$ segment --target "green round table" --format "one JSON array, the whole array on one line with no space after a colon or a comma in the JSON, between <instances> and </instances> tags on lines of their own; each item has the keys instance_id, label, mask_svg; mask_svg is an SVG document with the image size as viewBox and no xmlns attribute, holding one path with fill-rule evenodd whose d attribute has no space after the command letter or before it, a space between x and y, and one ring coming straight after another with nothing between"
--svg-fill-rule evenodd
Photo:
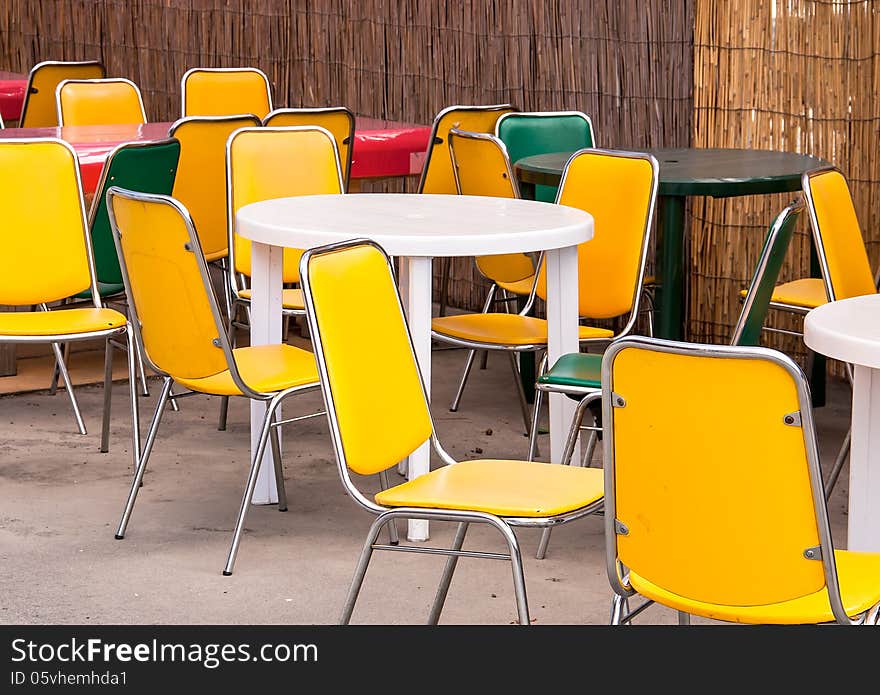
<instances>
[{"instance_id":1,"label":"green round table","mask_svg":"<svg viewBox=\"0 0 880 695\"><path fill-rule=\"evenodd\" d=\"M685 197L690 196L728 197L801 191L801 174L810 169L829 164L823 160L809 155L765 150L693 148L677 149L633 149L631 151L648 152L659 161L658 217L660 242L657 263L659 281L655 332L658 337L680 340L685 337L684 324L685 313L684 304L683 250ZM523 197L533 197L534 185L558 186L570 152L559 152L526 157L514 163L515 174L520 182Z\"/></svg>"}]
</instances>

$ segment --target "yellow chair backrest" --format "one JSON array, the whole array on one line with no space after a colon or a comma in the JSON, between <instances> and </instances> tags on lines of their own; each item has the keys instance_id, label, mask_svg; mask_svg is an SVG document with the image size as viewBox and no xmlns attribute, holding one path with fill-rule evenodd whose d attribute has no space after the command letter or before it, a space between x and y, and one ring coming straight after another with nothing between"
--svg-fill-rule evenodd
<instances>
[{"instance_id":1,"label":"yellow chair backrest","mask_svg":"<svg viewBox=\"0 0 880 695\"><path fill-rule=\"evenodd\" d=\"M226 164L226 146L229 136L238 128L260 126L260 121L256 116L248 115L232 116L196 116L183 118L174 123L169 130L169 136L177 138L181 145L180 159L174 183L173 196L187 208L197 229L204 254L209 261L224 257L228 252Z\"/></svg>"},{"instance_id":2,"label":"yellow chair backrest","mask_svg":"<svg viewBox=\"0 0 880 695\"><path fill-rule=\"evenodd\" d=\"M448 133L451 128L475 132L493 133L496 121L502 114L518 110L509 104L482 106L451 106L438 113L433 122L429 145L418 188L418 193L447 194L456 194L456 187L451 158L448 151Z\"/></svg>"},{"instance_id":3,"label":"yellow chair backrest","mask_svg":"<svg viewBox=\"0 0 880 695\"><path fill-rule=\"evenodd\" d=\"M307 126L316 125L324 128L333 135L342 165L344 182L347 190L350 174L355 131L355 117L347 107L328 107L324 108L294 108L276 109L263 119L263 126Z\"/></svg>"},{"instance_id":4,"label":"yellow chair backrest","mask_svg":"<svg viewBox=\"0 0 880 695\"><path fill-rule=\"evenodd\" d=\"M94 61L71 62L55 61L46 61L36 64L30 71L19 124L20 127L51 127L59 125L56 101L56 89L59 83L66 79L100 79L106 76L105 68L100 62Z\"/></svg>"},{"instance_id":5,"label":"yellow chair backrest","mask_svg":"<svg viewBox=\"0 0 880 695\"><path fill-rule=\"evenodd\" d=\"M0 208L3 212L0 261L0 305L34 305L63 299L93 286L94 275L77 160L74 150L66 143L56 139L37 139L33 140L0 140Z\"/></svg>"},{"instance_id":6,"label":"yellow chair backrest","mask_svg":"<svg viewBox=\"0 0 880 695\"><path fill-rule=\"evenodd\" d=\"M182 116L196 116L253 114L262 119L273 109L270 84L266 74L257 68L244 67L242 68L194 68L187 71L181 78Z\"/></svg>"},{"instance_id":7,"label":"yellow chair backrest","mask_svg":"<svg viewBox=\"0 0 880 695\"><path fill-rule=\"evenodd\" d=\"M804 173L803 184L820 261L826 266L823 270L829 299L836 300L876 293L876 289L861 230L847 182L842 173L834 168Z\"/></svg>"},{"instance_id":8,"label":"yellow chair backrest","mask_svg":"<svg viewBox=\"0 0 880 695\"><path fill-rule=\"evenodd\" d=\"M251 265L251 242L234 234L235 213L242 207L251 203L277 198L305 195L342 193L344 189L339 159L332 135L324 129L316 126L305 127L291 126L272 128L262 127L241 129L232 134L228 143L227 166L229 230L233 235L231 268L250 277ZM299 260L302 250L285 249L282 275L284 283L299 282Z\"/></svg>"},{"instance_id":9,"label":"yellow chair backrest","mask_svg":"<svg viewBox=\"0 0 880 695\"><path fill-rule=\"evenodd\" d=\"M657 192L659 164L648 154L585 148L575 153L567 162L557 197L557 203L585 210L594 217L593 239L578 245L578 294L579 316L600 319L616 317L633 311L640 293ZM541 264L537 292L542 299L546 298L545 268Z\"/></svg>"},{"instance_id":10,"label":"yellow chair backrest","mask_svg":"<svg viewBox=\"0 0 880 695\"><path fill-rule=\"evenodd\" d=\"M215 297L211 297L200 266L204 263L191 220L183 207L171 197L136 193L111 187L108 207L123 276L135 324L147 357L154 367L170 376L191 379L210 376L228 369L226 354L219 340L223 332Z\"/></svg>"},{"instance_id":11,"label":"yellow chair backrest","mask_svg":"<svg viewBox=\"0 0 880 695\"><path fill-rule=\"evenodd\" d=\"M141 124L147 122L140 90L131 80L119 78L106 78L89 80L63 80L56 89L56 98L59 125L66 126L104 125L117 124Z\"/></svg>"},{"instance_id":12,"label":"yellow chair backrest","mask_svg":"<svg viewBox=\"0 0 880 695\"><path fill-rule=\"evenodd\" d=\"M303 287L309 314L310 330L321 375L321 379L337 453L351 470L364 476L390 468L431 437L432 425L426 399L389 260L382 250L369 242L347 244L310 250L302 259ZM381 335L381 340L363 340L366 335Z\"/></svg>"},{"instance_id":13,"label":"yellow chair backrest","mask_svg":"<svg viewBox=\"0 0 880 695\"><path fill-rule=\"evenodd\" d=\"M811 560L804 555L820 546L821 528L828 531L813 429L809 393L802 372L787 356L770 349L696 345L646 339L624 339L612 344L603 362L603 400L605 407L606 528L610 563L617 561L641 578L673 594L703 602L735 606L765 605L815 593L825 586L824 567L817 550ZM610 578L617 570L609 564Z\"/></svg>"},{"instance_id":14,"label":"yellow chair backrest","mask_svg":"<svg viewBox=\"0 0 880 695\"><path fill-rule=\"evenodd\" d=\"M519 198L519 192L505 146L495 135L461 130L454 128L449 131L448 144L458 194L510 198ZM522 252L475 257L475 262L482 275L496 282L514 282L532 276L535 270L533 259Z\"/></svg>"}]
</instances>

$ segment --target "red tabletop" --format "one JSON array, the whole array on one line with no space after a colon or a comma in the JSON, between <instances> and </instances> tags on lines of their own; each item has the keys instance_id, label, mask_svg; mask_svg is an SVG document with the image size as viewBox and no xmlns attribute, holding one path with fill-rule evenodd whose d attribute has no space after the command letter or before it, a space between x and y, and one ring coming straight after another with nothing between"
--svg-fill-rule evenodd
<instances>
[{"instance_id":1,"label":"red tabletop","mask_svg":"<svg viewBox=\"0 0 880 695\"><path fill-rule=\"evenodd\" d=\"M4 71L0 71L0 116L7 121L17 121L20 117L23 102L27 85L27 76Z\"/></svg>"},{"instance_id":2,"label":"red tabletop","mask_svg":"<svg viewBox=\"0 0 880 695\"><path fill-rule=\"evenodd\" d=\"M352 155L351 178L390 177L416 175L420 173L430 135L430 127L411 124L404 124L368 118L357 118ZM16 138L57 137L71 144L78 155L84 192L92 194L97 186L106 156L112 149L123 142L156 140L168 137L170 122L100 126L74 126L39 128L10 128L0 131L0 138Z\"/></svg>"}]
</instances>

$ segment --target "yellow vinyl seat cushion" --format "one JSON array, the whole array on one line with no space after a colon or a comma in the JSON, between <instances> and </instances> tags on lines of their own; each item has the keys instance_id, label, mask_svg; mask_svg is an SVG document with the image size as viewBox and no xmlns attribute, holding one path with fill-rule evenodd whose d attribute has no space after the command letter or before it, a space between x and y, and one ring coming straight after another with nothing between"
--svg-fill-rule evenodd
<instances>
[{"instance_id":1,"label":"yellow vinyl seat cushion","mask_svg":"<svg viewBox=\"0 0 880 695\"><path fill-rule=\"evenodd\" d=\"M223 250L216 251L209 253L204 253L206 262L214 262L228 257L228 249L221 249Z\"/></svg>"},{"instance_id":2,"label":"yellow vinyl seat cushion","mask_svg":"<svg viewBox=\"0 0 880 695\"><path fill-rule=\"evenodd\" d=\"M534 281L534 275L520 280L507 282L505 281L494 281L501 288L518 295L526 296L530 294Z\"/></svg>"},{"instance_id":3,"label":"yellow vinyl seat cushion","mask_svg":"<svg viewBox=\"0 0 880 695\"><path fill-rule=\"evenodd\" d=\"M824 281L820 278L804 278L780 284L775 287L770 302L812 309L822 305L828 302ZM748 290L741 290L740 296L745 297Z\"/></svg>"},{"instance_id":4,"label":"yellow vinyl seat cushion","mask_svg":"<svg viewBox=\"0 0 880 695\"><path fill-rule=\"evenodd\" d=\"M469 341L489 344L518 345L546 344L548 339L547 320L534 317L502 313L478 313L457 315L437 318L432 321L432 330L441 334ZM579 339L598 339L614 336L611 330L588 326L579 326Z\"/></svg>"},{"instance_id":5,"label":"yellow vinyl seat cushion","mask_svg":"<svg viewBox=\"0 0 880 695\"><path fill-rule=\"evenodd\" d=\"M660 588L631 571L630 582L638 593L663 605L695 615L722 621L757 624L798 624L828 622L834 621L826 589L795 599L774 604L751 606L725 606L691 600L671 593ZM880 575L880 553L871 553L834 550L843 606L849 616L855 616L867 610L880 601L880 587L875 578Z\"/></svg>"},{"instance_id":6,"label":"yellow vinyl seat cushion","mask_svg":"<svg viewBox=\"0 0 880 695\"><path fill-rule=\"evenodd\" d=\"M11 336L42 336L87 334L120 328L126 325L126 317L116 310L105 308L78 308L49 311L9 312L0 312L0 335Z\"/></svg>"},{"instance_id":7,"label":"yellow vinyl seat cushion","mask_svg":"<svg viewBox=\"0 0 880 695\"><path fill-rule=\"evenodd\" d=\"M233 354L241 377L248 386L260 393L271 393L298 386L319 382L318 369L312 352L284 344L277 344L233 349ZM232 378L229 369L210 376L191 379L174 377L175 381L190 390L213 395L242 395Z\"/></svg>"},{"instance_id":8,"label":"yellow vinyl seat cushion","mask_svg":"<svg viewBox=\"0 0 880 695\"><path fill-rule=\"evenodd\" d=\"M304 300L302 290L298 289L284 289L282 292L282 307L285 309L292 309L305 310ZM240 297L249 301L251 300L251 289L243 289L238 292Z\"/></svg>"},{"instance_id":9,"label":"yellow vinyl seat cushion","mask_svg":"<svg viewBox=\"0 0 880 695\"><path fill-rule=\"evenodd\" d=\"M467 461L441 467L407 482L376 494L375 499L378 504L390 507L409 507L460 510L473 510L506 517L544 517L567 513L588 506L601 499L604 493L603 469L576 467L536 462L486 459Z\"/></svg>"}]
</instances>

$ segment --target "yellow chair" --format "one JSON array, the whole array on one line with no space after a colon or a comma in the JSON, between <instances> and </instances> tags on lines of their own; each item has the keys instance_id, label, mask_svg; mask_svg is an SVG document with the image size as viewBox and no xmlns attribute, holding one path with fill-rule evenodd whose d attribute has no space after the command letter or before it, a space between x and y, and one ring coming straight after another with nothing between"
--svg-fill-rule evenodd
<instances>
[{"instance_id":1,"label":"yellow chair","mask_svg":"<svg viewBox=\"0 0 880 695\"><path fill-rule=\"evenodd\" d=\"M163 378L163 385L115 538L123 539L159 426L175 382L187 391L174 394L175 400L193 394L240 396L267 403L267 409L237 517L232 542L223 575L231 575L246 517L267 443L271 445L281 512L286 508L280 448L276 430L282 423L277 418L277 408L285 398L318 387L317 369L312 353L286 344L268 345L233 349L228 338L196 229L186 209L172 197L139 193L113 187L108 192L108 207L137 341L150 367Z\"/></svg>"},{"instance_id":2,"label":"yellow chair","mask_svg":"<svg viewBox=\"0 0 880 695\"><path fill-rule=\"evenodd\" d=\"M112 384L113 347L127 348L133 428L133 457L136 462L139 442L133 342L125 315L103 306L96 277L93 253L86 220L77 156L69 144L54 138L0 140L0 204L4 217L0 263L0 304L32 309L28 311L0 311L0 343L49 343L72 405L80 434L87 434L60 345L77 341L105 340L105 376L101 452L108 449ZM49 305L84 291L88 291L87 306L50 310Z\"/></svg>"},{"instance_id":3,"label":"yellow chair","mask_svg":"<svg viewBox=\"0 0 880 695\"><path fill-rule=\"evenodd\" d=\"M59 83L56 89L56 99L58 122L60 126L79 126L125 124L143 124L147 121L139 88L130 80L122 78L106 78L102 79L67 79Z\"/></svg>"},{"instance_id":4,"label":"yellow chair","mask_svg":"<svg viewBox=\"0 0 880 695\"><path fill-rule=\"evenodd\" d=\"M601 346L631 331L638 317L642 283L657 194L659 165L652 155L613 150L583 149L573 154L566 165L556 203L587 210L594 218L594 237L578 246L578 296L579 316L585 320L622 319L622 327L617 331L593 325L580 325L579 344ZM542 260L532 294L520 313L471 313L435 318L432 322L432 336L438 341L470 349L503 351L509 355L518 392L526 434L533 430L515 359L516 352L537 352L547 350L547 320L529 315L536 296L546 298L545 268ZM535 396L535 413L540 406L540 391ZM542 373L546 359L541 364Z\"/></svg>"},{"instance_id":5,"label":"yellow chair","mask_svg":"<svg viewBox=\"0 0 880 695\"><path fill-rule=\"evenodd\" d=\"M475 195L493 197L520 198L519 191L505 146L501 140L492 134L472 132L451 128L448 135L448 144L457 191L461 195ZM536 265L532 257L523 252L475 257L475 264L480 273L492 282L483 307L483 312L489 312L496 303L500 303L504 311L509 311L509 303L520 297L529 297L536 278ZM451 411L457 411L477 350L470 349L457 391L450 406ZM501 297L495 298L500 289Z\"/></svg>"},{"instance_id":6,"label":"yellow chair","mask_svg":"<svg viewBox=\"0 0 880 695\"><path fill-rule=\"evenodd\" d=\"M248 114L253 114L261 119L267 116L273 109L270 83L266 74L257 68L249 67L240 68L193 68L186 71L181 79L182 117Z\"/></svg>"},{"instance_id":7,"label":"yellow chair","mask_svg":"<svg viewBox=\"0 0 880 695\"><path fill-rule=\"evenodd\" d=\"M248 324L237 320L239 309L249 307L252 292L248 285L251 272L251 242L235 234L235 215L242 206L267 199L314 194L341 194L344 190L339 156L332 134L319 126L241 128L228 138L226 159L228 248L229 252L227 277L231 300L229 330L234 344L236 328L246 328ZM282 314L287 318L305 314L301 289L289 287L299 283L299 260L302 250L284 249L282 280L288 287L282 291ZM223 399L218 429L226 428L227 400Z\"/></svg>"},{"instance_id":8,"label":"yellow chair","mask_svg":"<svg viewBox=\"0 0 880 695\"><path fill-rule=\"evenodd\" d=\"M603 433L605 482L605 523L607 572L613 592L612 624L626 623L653 602L679 612L679 623L687 624L692 616L726 622L760 624L876 623L880 606L880 554L834 549L824 495L808 382L798 366L784 354L766 348L702 345L633 337L614 342L605 353L602 366ZM628 602L638 595L647 601L631 608Z\"/></svg>"},{"instance_id":9,"label":"yellow chair","mask_svg":"<svg viewBox=\"0 0 880 695\"><path fill-rule=\"evenodd\" d=\"M435 194L457 194L457 189L449 147L449 131L453 128L473 132L494 133L495 125L500 115L519 110L511 104L500 104L496 105L456 105L445 108L436 115L433 122L428 147L417 190L418 193ZM440 262L441 268L439 307L439 315L444 316L448 300L448 287L451 264L451 259L445 258Z\"/></svg>"},{"instance_id":10,"label":"yellow chair","mask_svg":"<svg viewBox=\"0 0 880 695\"><path fill-rule=\"evenodd\" d=\"M59 83L66 79L98 79L106 77L104 65L97 61L43 61L35 65L30 71L18 127L51 127L59 125L56 101L56 89Z\"/></svg>"},{"instance_id":11,"label":"yellow chair","mask_svg":"<svg viewBox=\"0 0 880 695\"><path fill-rule=\"evenodd\" d=\"M834 167L826 166L805 172L802 177L802 185L809 212L814 243L821 268L821 278L803 278L778 285L771 296L770 307L776 309L802 315L827 302L876 293L878 277L872 274L860 226L847 182L841 171ZM826 499L830 496L848 456L850 444L850 432L847 433L826 483ZM852 385L851 365L846 365L847 382ZM779 332L792 332L779 329L769 329Z\"/></svg>"},{"instance_id":12,"label":"yellow chair","mask_svg":"<svg viewBox=\"0 0 880 695\"><path fill-rule=\"evenodd\" d=\"M263 119L263 126L310 126L315 125L325 128L333 135L342 165L345 190L348 191L355 130L355 118L352 112L346 107L322 107L318 108L291 108L275 109Z\"/></svg>"},{"instance_id":13,"label":"yellow chair","mask_svg":"<svg viewBox=\"0 0 880 695\"><path fill-rule=\"evenodd\" d=\"M459 556L511 560L519 623L527 625L530 620L520 551L514 527L539 528L574 520L601 509L603 484L601 470L521 461L491 460L454 461L442 448L437 439L389 258L372 242L359 240L308 250L301 258L301 274L314 346L341 480L346 491L361 507L377 516L368 534L342 614L340 623L348 623L374 549L449 555L428 622L437 623ZM372 499L355 485L350 474L369 475L385 472L430 439L443 464L425 475L378 492ZM376 544L377 537L384 525L393 525L398 518L453 522L459 525L451 548ZM462 549L467 529L471 523L489 524L501 533L509 553L482 553ZM364 340L365 335L380 336L377 340Z\"/></svg>"},{"instance_id":14,"label":"yellow chair","mask_svg":"<svg viewBox=\"0 0 880 695\"><path fill-rule=\"evenodd\" d=\"M226 143L230 135L239 128L260 126L260 120L251 113L227 116L189 116L176 120L169 129L169 137L177 138L181 144L181 156L172 196L182 203L189 212L200 235L200 242L207 261L220 267L223 277L225 313L227 317L231 315L232 301L231 292L228 286L228 241L226 191Z\"/></svg>"}]
</instances>

